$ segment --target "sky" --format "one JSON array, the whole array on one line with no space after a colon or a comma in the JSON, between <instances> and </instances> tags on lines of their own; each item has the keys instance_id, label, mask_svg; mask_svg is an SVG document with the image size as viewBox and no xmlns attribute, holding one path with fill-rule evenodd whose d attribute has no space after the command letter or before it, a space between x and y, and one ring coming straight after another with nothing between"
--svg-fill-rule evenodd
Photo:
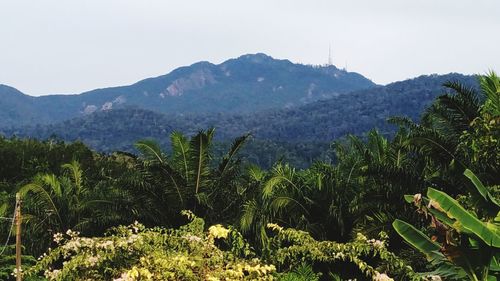
<instances>
[{"instance_id":1,"label":"sky","mask_svg":"<svg viewBox=\"0 0 500 281\"><path fill-rule=\"evenodd\" d=\"M200 61L218 63L245 54L262 52L277 58L305 64L324 64L328 62L328 51L330 45L334 64L362 74L380 85L425 74L457 72L469 74L485 73L489 70L500 72L500 0L351 0L347 1L329 0L254 0L250 1L230 0L78 0L0 0L0 83L12 86L27 94L35 96L60 93L78 93L97 88L131 84L140 80L165 74L176 68Z\"/></svg>"}]
</instances>

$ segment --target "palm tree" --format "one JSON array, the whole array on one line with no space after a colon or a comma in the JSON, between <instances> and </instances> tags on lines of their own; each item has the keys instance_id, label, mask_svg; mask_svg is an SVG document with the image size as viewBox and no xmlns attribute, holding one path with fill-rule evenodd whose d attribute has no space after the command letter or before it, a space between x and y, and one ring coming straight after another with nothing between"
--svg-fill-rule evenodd
<instances>
[{"instance_id":1,"label":"palm tree","mask_svg":"<svg viewBox=\"0 0 500 281\"><path fill-rule=\"evenodd\" d=\"M306 176L305 172L297 171L287 164L277 163L267 175L257 167L253 166L248 170L252 180L258 187L258 192L254 198L244 203L242 215L240 219L240 229L245 233L251 236L259 245L262 250L267 250L268 244L268 237L266 231L267 223L277 223L284 226L302 229L307 229L311 227L309 220L310 216L309 211L309 205L315 203L308 197L314 185L310 182L311 177Z\"/></svg>"},{"instance_id":2,"label":"palm tree","mask_svg":"<svg viewBox=\"0 0 500 281\"><path fill-rule=\"evenodd\" d=\"M20 192L25 202L24 206L26 209L25 220L31 236L35 236L46 239L31 239L28 241L50 241L52 234L59 232L64 232L70 229L82 231L93 231L98 226L106 226L109 220L105 219L114 216L110 210L113 206L113 202L109 198L114 196L113 200L119 201L119 197L115 197L118 194L109 188L94 188L87 186L80 165L76 160L62 166L64 173L61 177L53 174L40 174L36 175L32 182L20 188ZM30 245L35 250L42 250L44 245Z\"/></svg>"},{"instance_id":3,"label":"palm tree","mask_svg":"<svg viewBox=\"0 0 500 281\"><path fill-rule=\"evenodd\" d=\"M413 210L399 203L403 194L420 190L425 187L425 181L420 175L423 166L422 162L406 149L405 144L409 134L404 130L399 130L392 140L388 140L377 131L372 129L367 135L367 139L363 142L359 138L351 136L347 142L337 144L337 153L339 161L337 165L339 170L338 177L345 180L341 184L349 187L356 194L349 200L349 207L350 215L353 219L351 233L360 232L373 236L382 231L392 231L391 224L396 214L409 219L414 217Z\"/></svg>"},{"instance_id":4,"label":"palm tree","mask_svg":"<svg viewBox=\"0 0 500 281\"><path fill-rule=\"evenodd\" d=\"M481 108L481 114L483 115L487 114L491 116L496 117L500 116L500 78L494 71L490 71L487 75L480 76L479 78L481 90L486 99L484 104Z\"/></svg>"},{"instance_id":5,"label":"palm tree","mask_svg":"<svg viewBox=\"0 0 500 281\"><path fill-rule=\"evenodd\" d=\"M329 164L318 162L308 169L299 171L287 164L278 163L267 173L254 166L249 169L248 173L251 178L251 183L256 186L258 190L257 194L243 205L243 211L240 221L240 229L256 242L263 251L267 251L268 243L268 237L266 231L267 224L276 223L285 227L292 227L310 232L313 236L321 240L326 239L340 241L349 240L354 220L352 210L352 203L359 191L359 182L357 162L349 162L353 165L349 171L343 168L347 166L347 160L344 166L333 166Z\"/></svg>"},{"instance_id":6,"label":"palm tree","mask_svg":"<svg viewBox=\"0 0 500 281\"><path fill-rule=\"evenodd\" d=\"M472 169L490 184L495 185L500 184L498 177L500 173L500 92L500 78L492 71L487 75L480 77L480 82L481 90L485 98L484 104L480 107L480 116L471 122L471 129L464 133L461 137L461 143L457 149L463 156L464 162L468 163L470 169Z\"/></svg>"},{"instance_id":7,"label":"palm tree","mask_svg":"<svg viewBox=\"0 0 500 281\"><path fill-rule=\"evenodd\" d=\"M480 92L472 87L467 87L457 82L448 82L443 85L454 92L440 96L433 105L429 107L423 116L420 125L406 118L393 118L391 121L408 130L409 134L406 143L408 151L424 161L426 166L422 171L422 175L429 184L435 186L440 186L444 191L453 196L466 192L472 187L461 176L467 168L472 169L490 184L494 184L498 174L500 161L498 141L494 141L500 132L499 125L500 121L498 110L500 106L500 79L493 71L486 75L478 77Z\"/></svg>"},{"instance_id":8,"label":"palm tree","mask_svg":"<svg viewBox=\"0 0 500 281\"><path fill-rule=\"evenodd\" d=\"M184 209L192 210L209 221L224 221L235 216L235 210L238 206L238 178L240 167L240 161L237 154L249 137L249 135L241 136L234 141L229 150L218 163L214 163L212 153L214 129L210 129L206 131L201 131L189 139L179 132L172 133L170 137L172 151L171 155L167 155L161 148L157 142L150 140L144 140L137 142L135 146L141 153L141 172L142 186L138 189L143 201L153 213L153 222L161 224L172 224L179 216L179 212Z\"/></svg>"}]
</instances>

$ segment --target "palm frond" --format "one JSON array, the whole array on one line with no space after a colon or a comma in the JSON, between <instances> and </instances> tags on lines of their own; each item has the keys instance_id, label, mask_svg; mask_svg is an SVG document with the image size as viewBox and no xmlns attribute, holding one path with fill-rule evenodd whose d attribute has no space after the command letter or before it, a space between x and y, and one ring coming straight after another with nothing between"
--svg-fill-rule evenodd
<instances>
[{"instance_id":1,"label":"palm frond","mask_svg":"<svg viewBox=\"0 0 500 281\"><path fill-rule=\"evenodd\" d=\"M38 210L42 210L46 215L53 214L56 216L59 223L62 224L63 220L62 221L61 215L57 206L54 202L51 195L48 190L47 191L38 179L33 182L23 186L19 191L19 192L23 198L29 196L32 201L37 205L35 205Z\"/></svg>"},{"instance_id":2,"label":"palm frond","mask_svg":"<svg viewBox=\"0 0 500 281\"><path fill-rule=\"evenodd\" d=\"M61 181L53 174L42 174L35 177L34 182L38 182L41 186L45 185L49 187L51 192L54 192L55 196L58 198L64 197L63 193L65 192L62 187Z\"/></svg>"},{"instance_id":3,"label":"palm frond","mask_svg":"<svg viewBox=\"0 0 500 281\"><path fill-rule=\"evenodd\" d=\"M141 140L137 142L136 142L134 146L135 146L137 150L139 150L142 155L145 159L146 160L152 163L159 164L161 164L165 162L165 158L160 146L158 143L152 140Z\"/></svg>"},{"instance_id":4,"label":"palm frond","mask_svg":"<svg viewBox=\"0 0 500 281\"><path fill-rule=\"evenodd\" d=\"M178 169L182 170L186 181L189 181L189 169L188 167L189 163L188 158L189 160L189 150L190 148L188 139L180 132L173 132L170 137L171 141L172 149L172 162Z\"/></svg>"},{"instance_id":5,"label":"palm frond","mask_svg":"<svg viewBox=\"0 0 500 281\"><path fill-rule=\"evenodd\" d=\"M204 186L204 177L210 174L209 165L210 156L209 149L211 141L213 134L213 129L206 132L202 131L190 139L190 147L189 154L190 164L194 171L194 181L193 186L196 194L200 192L200 188Z\"/></svg>"},{"instance_id":6,"label":"palm frond","mask_svg":"<svg viewBox=\"0 0 500 281\"><path fill-rule=\"evenodd\" d=\"M493 116L500 116L500 79L494 71L489 71L488 75L480 76L479 80L482 93L486 96L486 100L484 105L482 109L483 112L487 112Z\"/></svg>"},{"instance_id":7,"label":"palm frond","mask_svg":"<svg viewBox=\"0 0 500 281\"><path fill-rule=\"evenodd\" d=\"M247 172L251 179L258 182L262 181L265 175L265 173L259 166L251 164L247 169Z\"/></svg>"},{"instance_id":8,"label":"palm frond","mask_svg":"<svg viewBox=\"0 0 500 281\"><path fill-rule=\"evenodd\" d=\"M394 116L387 119L387 122L391 124L398 125L396 126L407 128L411 130L412 130L419 126L419 125L409 118L407 117Z\"/></svg>"},{"instance_id":9,"label":"palm frond","mask_svg":"<svg viewBox=\"0 0 500 281\"><path fill-rule=\"evenodd\" d=\"M283 214L284 211L293 206L296 206L300 208L304 215L308 216L309 212L307 208L296 199L288 196L279 196L273 198L269 206L270 209L274 215L278 215Z\"/></svg>"},{"instance_id":10,"label":"palm frond","mask_svg":"<svg viewBox=\"0 0 500 281\"><path fill-rule=\"evenodd\" d=\"M62 165L62 168L67 170L69 173L70 177L73 181L74 186L76 190L78 196L83 188L83 172L80 167L80 164L75 160L72 161L72 162L65 164Z\"/></svg>"},{"instance_id":11,"label":"palm frond","mask_svg":"<svg viewBox=\"0 0 500 281\"><path fill-rule=\"evenodd\" d=\"M256 200L254 199L253 199L243 204L243 209L242 214L240 218L240 229L245 233L249 232L254 224L259 212L259 207Z\"/></svg>"},{"instance_id":12,"label":"palm frond","mask_svg":"<svg viewBox=\"0 0 500 281\"><path fill-rule=\"evenodd\" d=\"M219 173L222 177L229 168L230 164L231 164L233 159L238 152L244 145L250 136L249 134L246 134L235 139L232 144L230 149L226 155L223 158L219 165L218 169Z\"/></svg>"}]
</instances>

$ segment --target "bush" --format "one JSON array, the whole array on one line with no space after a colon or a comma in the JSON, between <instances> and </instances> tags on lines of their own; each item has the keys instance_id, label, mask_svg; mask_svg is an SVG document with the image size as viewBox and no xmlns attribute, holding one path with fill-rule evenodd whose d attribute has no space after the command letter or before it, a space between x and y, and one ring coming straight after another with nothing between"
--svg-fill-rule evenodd
<instances>
[{"instance_id":1,"label":"bush","mask_svg":"<svg viewBox=\"0 0 500 281\"><path fill-rule=\"evenodd\" d=\"M59 246L45 254L36 265L26 273L32 275L42 272L48 280L114 280L118 281L143 280L272 280L275 273L275 266L262 263L259 259L241 257L241 249L248 248L246 243L241 242L234 230L225 228L220 225L210 227L208 232L204 232L204 221L189 212L183 212L192 220L189 224L182 226L178 229L170 229L158 228L148 229L139 223L115 228L105 237L88 238L79 236L77 232L69 231L65 234L55 234L54 239ZM223 250L216 245L227 246L231 250ZM239 246L234 249L233 244Z\"/></svg>"}]
</instances>

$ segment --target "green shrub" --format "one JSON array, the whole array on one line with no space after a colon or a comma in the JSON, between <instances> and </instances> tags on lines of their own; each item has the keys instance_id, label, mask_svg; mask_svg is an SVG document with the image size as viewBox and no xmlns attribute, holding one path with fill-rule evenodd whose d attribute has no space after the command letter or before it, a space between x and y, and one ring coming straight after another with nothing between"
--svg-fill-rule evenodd
<instances>
[{"instance_id":1,"label":"green shrub","mask_svg":"<svg viewBox=\"0 0 500 281\"><path fill-rule=\"evenodd\" d=\"M183 212L192 220L189 224L182 226L178 229L169 229L159 228L147 229L143 225L136 223L129 226L121 226L113 229L107 236L92 238L80 237L78 233L69 231L65 234L56 234L54 240L59 243L58 247L48 252L27 274L32 275L42 272L48 280L114 280L118 281L135 280L272 280L276 270L274 266L262 263L259 259L242 258L240 248L248 248L237 239L240 236L231 234L234 230L218 225L212 226L204 233L204 221L189 212ZM233 249L232 245L240 243L237 251L229 250L222 250L216 245L228 246Z\"/></svg>"}]
</instances>

